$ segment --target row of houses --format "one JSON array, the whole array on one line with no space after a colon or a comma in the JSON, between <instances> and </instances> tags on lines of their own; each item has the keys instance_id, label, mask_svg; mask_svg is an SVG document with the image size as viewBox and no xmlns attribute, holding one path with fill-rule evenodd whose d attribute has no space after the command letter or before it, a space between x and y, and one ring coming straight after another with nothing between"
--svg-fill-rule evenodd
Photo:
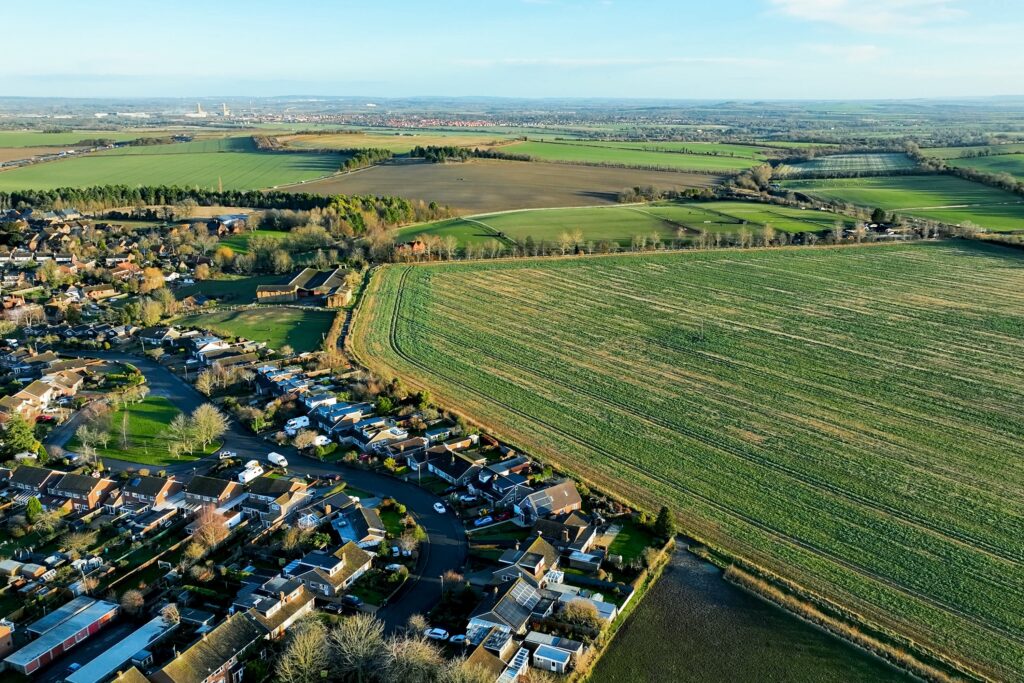
<instances>
[{"instance_id":1,"label":"row of houses","mask_svg":"<svg viewBox=\"0 0 1024 683\"><path fill-rule=\"evenodd\" d=\"M8 349L0 354L0 366L10 371L17 380L26 383L24 387L13 394L0 398L0 422L4 422L15 414L31 422L49 410L54 402L74 397L82 389L92 361L81 359L65 359L52 352L34 353L24 348Z\"/></svg>"}]
</instances>

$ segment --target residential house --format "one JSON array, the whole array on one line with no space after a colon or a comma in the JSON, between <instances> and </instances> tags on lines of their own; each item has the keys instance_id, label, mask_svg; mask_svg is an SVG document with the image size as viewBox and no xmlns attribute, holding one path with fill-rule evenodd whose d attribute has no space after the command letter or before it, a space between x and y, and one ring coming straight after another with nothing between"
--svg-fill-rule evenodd
<instances>
[{"instance_id":1,"label":"residential house","mask_svg":"<svg viewBox=\"0 0 1024 683\"><path fill-rule=\"evenodd\" d=\"M597 527L588 516L578 510L545 518L538 519L533 526L534 531L563 552L575 552L586 553L593 545L597 537Z\"/></svg>"},{"instance_id":2,"label":"residential house","mask_svg":"<svg viewBox=\"0 0 1024 683\"><path fill-rule=\"evenodd\" d=\"M312 613L314 605L314 596L301 581L278 576L270 579L257 587L244 588L236 598L233 607L237 609L247 610L267 631L271 640L280 638L298 620Z\"/></svg>"},{"instance_id":3,"label":"residential house","mask_svg":"<svg viewBox=\"0 0 1024 683\"><path fill-rule=\"evenodd\" d=\"M451 452L446 455L435 459L428 463L428 470L439 478L455 486L462 486L470 482L481 469L486 459L478 453L461 453Z\"/></svg>"},{"instance_id":4,"label":"residential house","mask_svg":"<svg viewBox=\"0 0 1024 683\"><path fill-rule=\"evenodd\" d=\"M270 526L286 519L296 507L305 502L309 498L308 487L303 481L265 477L259 477L248 483L248 495L241 505L242 512L251 519L258 519L263 526Z\"/></svg>"},{"instance_id":5,"label":"residential house","mask_svg":"<svg viewBox=\"0 0 1024 683\"><path fill-rule=\"evenodd\" d=\"M248 611L241 611L233 614L211 631L203 634L199 640L162 668L149 676L151 683L242 683L245 669L244 658L246 653L259 647L260 642L268 638L270 630Z\"/></svg>"},{"instance_id":6,"label":"residential house","mask_svg":"<svg viewBox=\"0 0 1024 683\"><path fill-rule=\"evenodd\" d=\"M529 486L526 477L521 474L512 473L505 475L488 476L482 484L480 479L488 469L484 468L479 474L477 480L471 480L468 484L468 489L470 493L484 497L496 508L505 508L517 506L528 496L534 493L534 489Z\"/></svg>"},{"instance_id":7,"label":"residential house","mask_svg":"<svg viewBox=\"0 0 1024 683\"><path fill-rule=\"evenodd\" d=\"M62 477L63 473L55 470L27 465L21 465L13 471L8 483L11 488L34 495L45 493L51 483Z\"/></svg>"},{"instance_id":8,"label":"residential house","mask_svg":"<svg viewBox=\"0 0 1024 683\"><path fill-rule=\"evenodd\" d=\"M116 484L113 480L101 478L95 478L85 475L67 473L48 485L48 492L55 497L69 499L74 510L94 510L102 503L108 492L116 488Z\"/></svg>"},{"instance_id":9,"label":"residential house","mask_svg":"<svg viewBox=\"0 0 1024 683\"><path fill-rule=\"evenodd\" d=\"M338 532L343 541L351 541L361 548L366 549L379 546L386 538L386 528L378 512L374 509L361 506L354 506L345 511L334 523L334 527Z\"/></svg>"},{"instance_id":10,"label":"residential house","mask_svg":"<svg viewBox=\"0 0 1024 683\"><path fill-rule=\"evenodd\" d=\"M468 628L493 628L509 633L522 635L526 633L531 618L544 618L550 615L553 609L553 603L543 598L538 589L521 577L493 589L484 599L481 604L470 616Z\"/></svg>"},{"instance_id":11,"label":"residential house","mask_svg":"<svg viewBox=\"0 0 1024 683\"><path fill-rule=\"evenodd\" d=\"M405 463L408 458L424 453L426 450L428 443L427 439L423 437L412 437L402 441L389 443L384 449L386 456L394 459L399 463Z\"/></svg>"},{"instance_id":12,"label":"residential house","mask_svg":"<svg viewBox=\"0 0 1024 683\"><path fill-rule=\"evenodd\" d=\"M113 285L107 284L96 284L98 285L87 286L82 289L83 293L86 298L92 301L99 301L116 296L117 292Z\"/></svg>"},{"instance_id":13,"label":"residential house","mask_svg":"<svg viewBox=\"0 0 1024 683\"><path fill-rule=\"evenodd\" d=\"M492 582L499 583L525 578L535 585L540 585L548 571L558 570L560 552L540 535L536 536L523 549L521 543L517 543L515 547L504 552L499 559L500 568L492 572Z\"/></svg>"},{"instance_id":14,"label":"residential house","mask_svg":"<svg viewBox=\"0 0 1024 683\"><path fill-rule=\"evenodd\" d=\"M168 503L168 499L182 491L183 485L173 477L145 476L135 476L121 488L126 499L137 504L137 510L148 509L157 509L164 508Z\"/></svg>"},{"instance_id":15,"label":"residential house","mask_svg":"<svg viewBox=\"0 0 1024 683\"><path fill-rule=\"evenodd\" d=\"M296 522L299 528L306 529L314 529L350 508L356 504L352 498L342 492L337 492L302 507L296 511Z\"/></svg>"},{"instance_id":16,"label":"residential house","mask_svg":"<svg viewBox=\"0 0 1024 683\"><path fill-rule=\"evenodd\" d=\"M241 485L233 481L199 475L193 477L185 487L185 501L188 506L196 506L213 505L221 507L242 493Z\"/></svg>"},{"instance_id":17,"label":"residential house","mask_svg":"<svg viewBox=\"0 0 1024 683\"><path fill-rule=\"evenodd\" d=\"M327 598L339 598L347 588L370 568L373 556L352 542L348 542L334 552L315 551L308 554L298 561L291 575L300 580L310 590L317 595Z\"/></svg>"},{"instance_id":18,"label":"residential house","mask_svg":"<svg viewBox=\"0 0 1024 683\"><path fill-rule=\"evenodd\" d=\"M578 510L582 507L582 500L572 480L566 480L559 483L534 492L526 497L522 502L515 506L515 513L522 516L528 521L552 515L556 515Z\"/></svg>"},{"instance_id":19,"label":"residential house","mask_svg":"<svg viewBox=\"0 0 1024 683\"><path fill-rule=\"evenodd\" d=\"M170 344L174 340L181 336L177 329L172 327L159 326L146 328L138 332L138 336L142 343L154 346L161 346Z\"/></svg>"}]
</instances>

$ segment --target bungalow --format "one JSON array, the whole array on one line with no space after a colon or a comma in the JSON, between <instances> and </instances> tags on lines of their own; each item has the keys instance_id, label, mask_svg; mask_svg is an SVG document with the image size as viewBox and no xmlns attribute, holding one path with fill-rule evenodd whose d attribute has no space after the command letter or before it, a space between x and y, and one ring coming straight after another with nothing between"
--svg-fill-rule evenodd
<instances>
[{"instance_id":1,"label":"bungalow","mask_svg":"<svg viewBox=\"0 0 1024 683\"><path fill-rule=\"evenodd\" d=\"M337 397L332 394L325 392L320 392L316 393L309 393L304 396L301 401L306 407L310 411L322 406L331 406L337 404Z\"/></svg>"},{"instance_id":2,"label":"bungalow","mask_svg":"<svg viewBox=\"0 0 1024 683\"><path fill-rule=\"evenodd\" d=\"M543 599L538 589L522 578L517 578L493 589L476 610L471 614L467 628L494 628L507 633L522 635L526 633L531 617L544 618L551 614L553 602Z\"/></svg>"},{"instance_id":3,"label":"bungalow","mask_svg":"<svg viewBox=\"0 0 1024 683\"><path fill-rule=\"evenodd\" d=\"M518 542L514 548L505 551L499 559L499 564L504 565L492 573L492 583L501 583L523 578L530 580L535 585L541 583L548 571L557 570L559 562L559 551L538 534L525 549L521 549Z\"/></svg>"},{"instance_id":4,"label":"bungalow","mask_svg":"<svg viewBox=\"0 0 1024 683\"><path fill-rule=\"evenodd\" d=\"M315 594L328 598L337 598L356 580L370 568L373 556L359 547L353 542L349 542L332 553L313 551L297 561L296 568L290 573Z\"/></svg>"},{"instance_id":5,"label":"bungalow","mask_svg":"<svg viewBox=\"0 0 1024 683\"><path fill-rule=\"evenodd\" d=\"M560 483L535 492L529 495L520 503L514 507L516 514L522 516L528 521L552 515L556 515L578 510L582 507L582 500L572 480L566 480Z\"/></svg>"},{"instance_id":6,"label":"bungalow","mask_svg":"<svg viewBox=\"0 0 1024 683\"><path fill-rule=\"evenodd\" d=\"M338 532L343 541L351 541L361 548L366 549L379 546L386 538L386 529L379 514L375 509L356 506L349 509L335 520L334 527Z\"/></svg>"},{"instance_id":7,"label":"bungalow","mask_svg":"<svg viewBox=\"0 0 1024 683\"><path fill-rule=\"evenodd\" d=\"M233 614L211 631L203 634L199 640L162 668L149 676L151 683L239 683L243 680L245 666L242 655L257 647L259 643L269 637L271 631L247 610Z\"/></svg>"},{"instance_id":8,"label":"bungalow","mask_svg":"<svg viewBox=\"0 0 1024 683\"><path fill-rule=\"evenodd\" d=\"M485 460L479 453L469 454L452 452L447 455L435 459L428 463L427 468L431 473L455 486L461 486L473 479L480 470Z\"/></svg>"},{"instance_id":9,"label":"bungalow","mask_svg":"<svg viewBox=\"0 0 1024 683\"><path fill-rule=\"evenodd\" d=\"M534 493L534 489L529 486L526 477L520 474L501 475L490 477L485 483L481 483L480 478L488 468L484 468L477 479L468 482L468 489L470 493L484 497L496 508L516 507L528 496Z\"/></svg>"},{"instance_id":10,"label":"bungalow","mask_svg":"<svg viewBox=\"0 0 1024 683\"><path fill-rule=\"evenodd\" d=\"M390 443L383 449L386 455L393 458L398 462L405 462L408 458L425 452L428 444L427 438L422 437L412 437L405 440Z\"/></svg>"},{"instance_id":11,"label":"bungalow","mask_svg":"<svg viewBox=\"0 0 1024 683\"><path fill-rule=\"evenodd\" d=\"M178 338L180 334L176 328L160 326L161 327L151 327L141 330L138 334L139 338L142 343L157 346L166 345Z\"/></svg>"},{"instance_id":12,"label":"bungalow","mask_svg":"<svg viewBox=\"0 0 1024 683\"><path fill-rule=\"evenodd\" d=\"M457 425L446 424L445 424L428 429L424 433L424 437L432 444L443 441L450 438L457 429Z\"/></svg>"},{"instance_id":13,"label":"bungalow","mask_svg":"<svg viewBox=\"0 0 1024 683\"><path fill-rule=\"evenodd\" d=\"M97 285L87 286L82 289L84 296L92 301L99 301L116 296L117 292L113 286L109 284L99 284Z\"/></svg>"},{"instance_id":14,"label":"bungalow","mask_svg":"<svg viewBox=\"0 0 1024 683\"><path fill-rule=\"evenodd\" d=\"M212 504L220 507L243 492L241 485L232 481L199 475L193 477L185 488L185 501L188 506L200 506Z\"/></svg>"},{"instance_id":15,"label":"bungalow","mask_svg":"<svg viewBox=\"0 0 1024 683\"><path fill-rule=\"evenodd\" d=\"M597 537L597 526L592 523L589 517L578 511L574 511L537 520L533 528L534 532L538 534L564 552L575 552L586 553L593 545Z\"/></svg>"},{"instance_id":16,"label":"bungalow","mask_svg":"<svg viewBox=\"0 0 1024 683\"><path fill-rule=\"evenodd\" d=\"M297 526L302 529L314 529L318 527L324 522L329 520L340 513L355 505L355 501L350 497L342 492L338 492L325 497L301 508L296 511Z\"/></svg>"},{"instance_id":17,"label":"bungalow","mask_svg":"<svg viewBox=\"0 0 1024 683\"><path fill-rule=\"evenodd\" d=\"M243 589L235 600L233 608L247 610L268 632L270 640L279 639L297 621L312 613L314 605L314 595L298 580L276 576L258 586L248 590Z\"/></svg>"}]
</instances>

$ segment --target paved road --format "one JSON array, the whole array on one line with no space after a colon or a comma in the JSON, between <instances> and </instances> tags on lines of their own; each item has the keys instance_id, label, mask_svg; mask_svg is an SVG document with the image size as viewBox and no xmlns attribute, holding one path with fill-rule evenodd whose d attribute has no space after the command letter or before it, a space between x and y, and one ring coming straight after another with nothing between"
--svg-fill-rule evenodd
<instances>
[{"instance_id":1,"label":"paved road","mask_svg":"<svg viewBox=\"0 0 1024 683\"><path fill-rule=\"evenodd\" d=\"M320 476L339 474L353 487L381 496L393 497L403 503L427 533L427 541L421 545L421 555L417 566L399 595L387 606L378 611L377 615L390 631L402 627L412 614L426 614L440 598L442 574L450 570L462 572L468 555L468 545L463 525L452 513L440 515L432 507L440 498L413 484L385 475L333 463L323 463L316 459L301 455L294 448L273 446L273 450L286 454L291 474ZM190 411L205 401L204 397L190 385L164 367L152 360L118 352L94 352L95 357L132 363L145 375L152 395L165 397L185 412ZM224 448L237 452L241 459L264 459L272 446L233 420L224 438ZM212 456L207 458L170 465L162 469L186 478L194 472L205 472L216 462ZM139 468L138 464L104 457L104 465L115 471L130 468Z\"/></svg>"}]
</instances>

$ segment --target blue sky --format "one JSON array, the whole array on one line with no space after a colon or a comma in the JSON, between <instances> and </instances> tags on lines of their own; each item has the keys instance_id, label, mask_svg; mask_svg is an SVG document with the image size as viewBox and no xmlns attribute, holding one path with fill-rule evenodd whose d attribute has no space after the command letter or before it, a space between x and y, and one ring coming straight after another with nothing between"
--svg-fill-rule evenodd
<instances>
[{"instance_id":1,"label":"blue sky","mask_svg":"<svg viewBox=\"0 0 1024 683\"><path fill-rule=\"evenodd\" d=\"M951 97L1024 94L1024 1L1010 0L465 0L446 1L376 0L349 1L181 0L171 3L148 0L38 0L6 3L2 13L8 39L0 65L0 95L97 97L238 95L253 96L302 94L388 96L634 97L680 99L807 99Z\"/></svg>"}]
</instances>

